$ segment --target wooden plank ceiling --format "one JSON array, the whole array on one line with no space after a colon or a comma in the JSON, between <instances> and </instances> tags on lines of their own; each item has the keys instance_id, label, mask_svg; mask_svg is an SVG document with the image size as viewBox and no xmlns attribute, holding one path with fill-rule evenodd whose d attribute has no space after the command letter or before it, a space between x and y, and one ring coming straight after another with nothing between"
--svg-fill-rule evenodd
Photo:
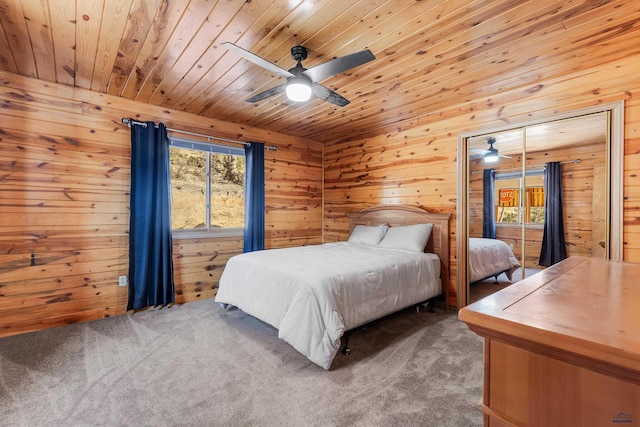
<instances>
[{"instance_id":1,"label":"wooden plank ceiling","mask_svg":"<svg viewBox=\"0 0 640 427\"><path fill-rule=\"evenodd\" d=\"M373 136L424 123L444 109L510 89L536 90L538 82L560 76L572 71L638 53L640 49L640 3L636 0L599 1L515 0L352 0L0 0L0 66L2 70L215 118L323 141L333 141ZM292 103L282 93L251 105L244 100L285 80L219 46L223 41L234 43L286 69L296 65L290 56L290 47L301 44L311 50L303 65L307 68L350 53L369 48L378 59L320 82L352 102L343 108L317 99L304 103ZM605 55L592 55L602 46L611 46Z\"/></svg>"}]
</instances>

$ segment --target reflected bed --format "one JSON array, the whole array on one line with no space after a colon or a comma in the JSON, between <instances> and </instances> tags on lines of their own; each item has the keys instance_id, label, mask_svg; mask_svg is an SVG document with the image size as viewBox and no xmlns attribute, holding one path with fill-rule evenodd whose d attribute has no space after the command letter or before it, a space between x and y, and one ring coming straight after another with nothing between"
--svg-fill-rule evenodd
<instances>
[{"instance_id":1,"label":"reflected bed","mask_svg":"<svg viewBox=\"0 0 640 427\"><path fill-rule=\"evenodd\" d=\"M520 264L514 255L510 246L501 240L482 238L469 238L468 264L470 283L481 281L491 277L496 277L504 272L511 282L513 272L519 268Z\"/></svg>"}]
</instances>

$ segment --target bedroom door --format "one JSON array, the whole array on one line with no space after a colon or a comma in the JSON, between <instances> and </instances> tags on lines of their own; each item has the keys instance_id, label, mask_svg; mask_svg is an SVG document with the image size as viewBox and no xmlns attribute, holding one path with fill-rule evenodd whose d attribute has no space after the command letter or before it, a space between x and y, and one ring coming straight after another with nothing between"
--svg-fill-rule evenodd
<instances>
[{"instance_id":1,"label":"bedroom door","mask_svg":"<svg viewBox=\"0 0 640 427\"><path fill-rule=\"evenodd\" d=\"M485 169L493 169L493 210L495 229L495 239L508 243L521 266L513 275L513 283L545 267L538 264L546 212L544 201L544 176L547 162L561 163L562 173L564 220L567 254L615 259L622 258L622 195L622 102L556 117L547 120L527 123L517 127L506 127L459 135L459 176L465 177L458 182L457 259L465 261L458 264L458 308L468 304L470 294L469 237L482 237L487 228L483 220L489 213L483 196ZM487 286L488 291L497 290L511 283L503 274L498 281L504 285ZM495 163L486 163L487 152L495 154L494 149L499 156Z\"/></svg>"},{"instance_id":2,"label":"bedroom door","mask_svg":"<svg viewBox=\"0 0 640 427\"><path fill-rule=\"evenodd\" d=\"M603 189L607 189L606 184L607 177L605 164L601 164L594 167L594 181L592 199L593 212L592 217L592 233L591 248L593 257L607 259L607 211L606 207L607 195Z\"/></svg>"}]
</instances>

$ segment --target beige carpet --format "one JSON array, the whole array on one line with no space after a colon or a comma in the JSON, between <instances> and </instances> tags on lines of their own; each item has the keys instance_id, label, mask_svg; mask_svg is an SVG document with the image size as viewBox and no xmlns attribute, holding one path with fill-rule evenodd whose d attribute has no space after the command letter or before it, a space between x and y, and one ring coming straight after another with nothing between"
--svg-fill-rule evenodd
<instances>
[{"instance_id":1,"label":"beige carpet","mask_svg":"<svg viewBox=\"0 0 640 427\"><path fill-rule=\"evenodd\" d=\"M224 312L210 299L156 311L144 312L0 339L0 426L13 426L385 426L481 426L482 415L475 405L480 401L482 388L482 340L459 321L453 312L426 313L406 310L352 335L350 356L338 356L329 372L319 368L278 338L276 330L238 310Z\"/></svg>"}]
</instances>

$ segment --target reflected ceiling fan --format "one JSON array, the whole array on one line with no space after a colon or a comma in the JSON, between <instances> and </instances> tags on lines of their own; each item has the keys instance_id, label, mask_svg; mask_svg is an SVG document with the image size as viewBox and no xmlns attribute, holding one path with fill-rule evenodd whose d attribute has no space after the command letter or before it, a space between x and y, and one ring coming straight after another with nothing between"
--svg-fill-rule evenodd
<instances>
[{"instance_id":1,"label":"reflected ceiling fan","mask_svg":"<svg viewBox=\"0 0 640 427\"><path fill-rule=\"evenodd\" d=\"M350 101L319 83L323 79L339 74L375 59L374 55L369 49L340 57L308 69L302 67L302 61L306 59L309 52L307 48L298 45L291 48L291 57L298 63L292 68L286 70L271 62L230 42L225 42L220 45L231 51L277 75L286 79L286 83L272 88L251 97L245 101L254 103L274 95L286 92L288 98L293 101L300 102L307 101L313 96L342 107L348 105Z\"/></svg>"},{"instance_id":2,"label":"reflected ceiling fan","mask_svg":"<svg viewBox=\"0 0 640 427\"><path fill-rule=\"evenodd\" d=\"M470 148L470 151L476 153L476 154L469 157L473 158L477 158L481 156L483 157L486 163L492 163L497 162L500 157L505 158L511 158L511 156L503 155L499 154L498 150L492 146L497 140L493 137L488 137L487 142L490 148L486 149Z\"/></svg>"}]
</instances>

